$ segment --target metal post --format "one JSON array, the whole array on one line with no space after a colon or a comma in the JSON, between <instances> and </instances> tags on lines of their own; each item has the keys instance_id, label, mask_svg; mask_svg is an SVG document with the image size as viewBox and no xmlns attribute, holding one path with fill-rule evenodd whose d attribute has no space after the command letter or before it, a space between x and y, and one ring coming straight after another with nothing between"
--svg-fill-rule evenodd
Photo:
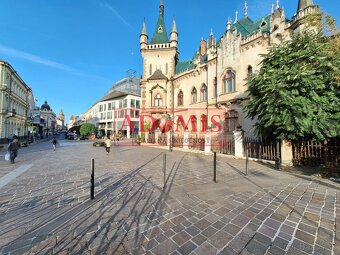
<instances>
[{"instance_id":1,"label":"metal post","mask_svg":"<svg viewBox=\"0 0 340 255\"><path fill-rule=\"evenodd\" d=\"M92 170L91 179L91 200L95 199L94 198L94 158L92 158L91 161L91 172Z\"/></svg>"},{"instance_id":2,"label":"metal post","mask_svg":"<svg viewBox=\"0 0 340 255\"><path fill-rule=\"evenodd\" d=\"M214 167L213 180L214 182L218 182L216 180L216 152L214 152Z\"/></svg>"},{"instance_id":3,"label":"metal post","mask_svg":"<svg viewBox=\"0 0 340 255\"><path fill-rule=\"evenodd\" d=\"M275 169L280 169L280 162L281 164L280 159L280 142L278 139L276 142L276 150L275 165Z\"/></svg>"},{"instance_id":4,"label":"metal post","mask_svg":"<svg viewBox=\"0 0 340 255\"><path fill-rule=\"evenodd\" d=\"M164 153L163 156L163 184L164 182L163 187L164 189L166 186L166 153Z\"/></svg>"},{"instance_id":5,"label":"metal post","mask_svg":"<svg viewBox=\"0 0 340 255\"><path fill-rule=\"evenodd\" d=\"M246 148L246 165L245 174L247 177L248 173L248 151Z\"/></svg>"}]
</instances>

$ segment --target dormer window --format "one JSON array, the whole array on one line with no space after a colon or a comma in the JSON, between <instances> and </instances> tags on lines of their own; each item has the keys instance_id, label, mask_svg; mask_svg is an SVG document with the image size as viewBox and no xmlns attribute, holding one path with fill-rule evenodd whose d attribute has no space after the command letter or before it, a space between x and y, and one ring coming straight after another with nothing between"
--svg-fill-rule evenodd
<instances>
[{"instance_id":1,"label":"dormer window","mask_svg":"<svg viewBox=\"0 0 340 255\"><path fill-rule=\"evenodd\" d=\"M158 33L162 33L163 31L163 27L160 25L158 28Z\"/></svg>"},{"instance_id":2,"label":"dormer window","mask_svg":"<svg viewBox=\"0 0 340 255\"><path fill-rule=\"evenodd\" d=\"M267 23L264 21L262 21L261 26L262 27L266 26Z\"/></svg>"}]
</instances>

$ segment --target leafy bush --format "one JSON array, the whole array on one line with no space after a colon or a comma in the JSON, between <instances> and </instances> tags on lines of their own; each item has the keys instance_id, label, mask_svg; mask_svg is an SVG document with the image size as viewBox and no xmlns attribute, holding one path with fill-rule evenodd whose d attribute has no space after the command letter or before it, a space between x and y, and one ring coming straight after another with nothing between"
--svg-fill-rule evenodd
<instances>
[{"instance_id":1,"label":"leafy bush","mask_svg":"<svg viewBox=\"0 0 340 255\"><path fill-rule=\"evenodd\" d=\"M86 136L87 136L95 132L96 132L96 128L93 124L89 123L84 123L86 124L81 125L80 130L79 130L81 135Z\"/></svg>"}]
</instances>

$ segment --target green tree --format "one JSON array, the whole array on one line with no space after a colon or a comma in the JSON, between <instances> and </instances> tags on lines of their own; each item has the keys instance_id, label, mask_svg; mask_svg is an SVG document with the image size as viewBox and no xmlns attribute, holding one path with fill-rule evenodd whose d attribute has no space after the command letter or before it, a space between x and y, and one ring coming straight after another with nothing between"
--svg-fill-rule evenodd
<instances>
[{"instance_id":1,"label":"green tree","mask_svg":"<svg viewBox=\"0 0 340 255\"><path fill-rule=\"evenodd\" d=\"M255 127L258 134L265 138L272 138L294 140L305 138L320 140L340 135L340 90L339 81L340 59L339 49L335 50L339 44L338 36L327 37L313 33L305 32L293 35L292 40L273 47L264 57L260 71L252 76L248 81L248 91L251 99L245 103L245 110L249 118L257 119Z\"/></svg>"},{"instance_id":2,"label":"green tree","mask_svg":"<svg viewBox=\"0 0 340 255\"><path fill-rule=\"evenodd\" d=\"M81 124L80 130L80 134L86 136L87 136L95 132L96 131L96 127L92 124L90 123L86 123L82 125Z\"/></svg>"}]
</instances>

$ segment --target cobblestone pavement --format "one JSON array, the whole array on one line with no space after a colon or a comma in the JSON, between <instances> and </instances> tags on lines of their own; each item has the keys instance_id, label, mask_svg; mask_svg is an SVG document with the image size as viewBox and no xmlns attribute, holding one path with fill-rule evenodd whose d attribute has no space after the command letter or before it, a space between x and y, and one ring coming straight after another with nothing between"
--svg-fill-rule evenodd
<instances>
[{"instance_id":1,"label":"cobblestone pavement","mask_svg":"<svg viewBox=\"0 0 340 255\"><path fill-rule=\"evenodd\" d=\"M65 141L55 152L51 150L49 143L43 143L32 146L26 149L35 151L33 156L28 156L23 153L14 166L32 164L31 168L0 189L0 254L175 254L195 254L199 255L220 254L340 254L340 209L339 188L336 184L302 175L293 175L275 170L251 161L248 177L244 176L245 161L222 157L218 159L217 172L217 184L212 181L212 156L174 151L167 154L165 181L167 185L164 189L163 157L164 149L127 146L114 146L108 156L102 146L98 148L86 143ZM90 201L90 159L95 158L95 199ZM0 178L13 169L2 167L8 164L1 159L0 164Z\"/></svg>"}]
</instances>

